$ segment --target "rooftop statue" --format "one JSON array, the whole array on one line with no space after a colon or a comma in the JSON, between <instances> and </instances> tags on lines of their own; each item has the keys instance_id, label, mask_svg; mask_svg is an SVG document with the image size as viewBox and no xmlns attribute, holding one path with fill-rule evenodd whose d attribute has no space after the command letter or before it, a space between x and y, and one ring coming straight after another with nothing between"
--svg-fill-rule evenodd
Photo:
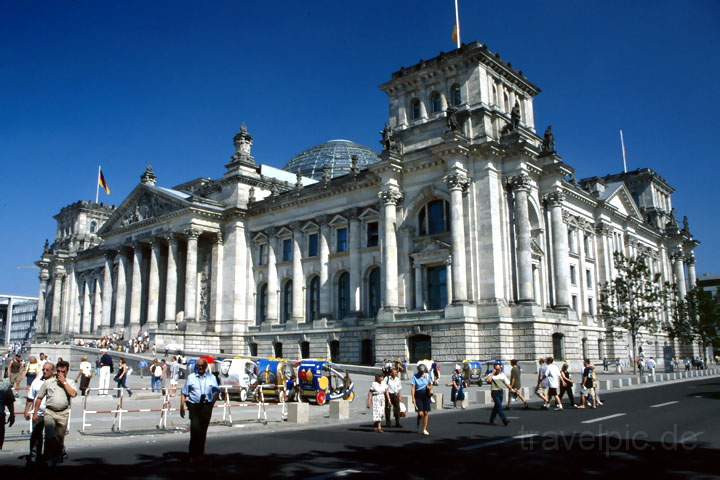
<instances>
[{"instance_id":1,"label":"rooftop statue","mask_svg":"<svg viewBox=\"0 0 720 480\"><path fill-rule=\"evenodd\" d=\"M460 130L460 124L457 115L457 109L451 106L449 106L446 111L446 118L447 126L448 130L453 132Z\"/></svg>"},{"instance_id":2,"label":"rooftop statue","mask_svg":"<svg viewBox=\"0 0 720 480\"><path fill-rule=\"evenodd\" d=\"M542 148L542 154L551 154L556 152L555 141L554 135L552 131L552 127L550 124L546 129L544 133Z\"/></svg>"}]
</instances>

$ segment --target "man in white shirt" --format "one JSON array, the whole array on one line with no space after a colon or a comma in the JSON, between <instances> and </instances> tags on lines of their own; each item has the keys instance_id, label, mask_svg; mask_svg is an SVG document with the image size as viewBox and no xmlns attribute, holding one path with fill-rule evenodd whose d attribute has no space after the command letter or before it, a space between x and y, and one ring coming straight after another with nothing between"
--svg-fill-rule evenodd
<instances>
[{"instance_id":1,"label":"man in white shirt","mask_svg":"<svg viewBox=\"0 0 720 480\"><path fill-rule=\"evenodd\" d=\"M391 426L390 416L391 406L395 420L395 427L399 428L401 427L400 420L400 393L402 389L402 384L396 368L391 368L389 376L385 377L385 381L390 401L385 403L385 416L386 428Z\"/></svg>"},{"instance_id":2,"label":"man in white shirt","mask_svg":"<svg viewBox=\"0 0 720 480\"><path fill-rule=\"evenodd\" d=\"M547 408L548 403L547 390L547 380L546 375L547 367L545 363L545 358L540 358L538 362L538 371L537 382L535 390L536 395L542 399L544 404L542 408Z\"/></svg>"},{"instance_id":3,"label":"man in white shirt","mask_svg":"<svg viewBox=\"0 0 720 480\"><path fill-rule=\"evenodd\" d=\"M647 360L646 365L647 369L649 370L651 375L655 376L656 363L653 357L651 357Z\"/></svg>"},{"instance_id":4,"label":"man in white shirt","mask_svg":"<svg viewBox=\"0 0 720 480\"><path fill-rule=\"evenodd\" d=\"M27 462L28 464L42 462L44 435L44 419L46 407L46 399L42 398L37 414L39 421L33 423L30 441L30 451ZM28 391L26 404L24 412L24 418L29 421L32 418L34 402L38 394L46 379L52 377L54 373L54 365L45 359L41 373L31 384Z\"/></svg>"},{"instance_id":5,"label":"man in white shirt","mask_svg":"<svg viewBox=\"0 0 720 480\"><path fill-rule=\"evenodd\" d=\"M561 410L563 409L559 393L560 385L562 381L561 375L559 367L554 362L553 356L546 359L546 370L545 374L548 382L548 392L547 396L548 400L548 407L551 405L553 398L556 402L555 410Z\"/></svg>"},{"instance_id":6,"label":"man in white shirt","mask_svg":"<svg viewBox=\"0 0 720 480\"><path fill-rule=\"evenodd\" d=\"M489 423L494 425L495 417L499 416L505 426L509 425L509 421L506 417L503 408L503 391L506 387L511 392L516 392L510 385L510 381L504 373L503 370L503 364L499 361L494 364L493 371L484 379L491 387L491 395L494 405L491 414Z\"/></svg>"}]
</instances>

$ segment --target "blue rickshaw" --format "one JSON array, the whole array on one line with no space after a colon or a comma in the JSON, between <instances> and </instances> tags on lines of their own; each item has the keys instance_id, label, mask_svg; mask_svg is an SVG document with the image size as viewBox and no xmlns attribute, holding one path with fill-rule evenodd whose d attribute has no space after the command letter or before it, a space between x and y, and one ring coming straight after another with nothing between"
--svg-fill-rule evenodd
<instances>
[{"instance_id":1,"label":"blue rickshaw","mask_svg":"<svg viewBox=\"0 0 720 480\"><path fill-rule=\"evenodd\" d=\"M485 376L483 362L475 360L463 360L463 374L468 385L476 384L477 385L481 385Z\"/></svg>"},{"instance_id":2,"label":"blue rickshaw","mask_svg":"<svg viewBox=\"0 0 720 480\"><path fill-rule=\"evenodd\" d=\"M318 360L302 360L298 367L297 386L298 396L299 400L305 400L319 405L323 405L332 400L341 399L352 401L355 397L354 386L348 373L339 370L330 362Z\"/></svg>"},{"instance_id":3,"label":"blue rickshaw","mask_svg":"<svg viewBox=\"0 0 720 480\"><path fill-rule=\"evenodd\" d=\"M281 393L284 393L288 380L293 377L293 369L291 364L286 360L278 358L265 358L257 360L257 384L261 387L263 396L280 400Z\"/></svg>"}]
</instances>

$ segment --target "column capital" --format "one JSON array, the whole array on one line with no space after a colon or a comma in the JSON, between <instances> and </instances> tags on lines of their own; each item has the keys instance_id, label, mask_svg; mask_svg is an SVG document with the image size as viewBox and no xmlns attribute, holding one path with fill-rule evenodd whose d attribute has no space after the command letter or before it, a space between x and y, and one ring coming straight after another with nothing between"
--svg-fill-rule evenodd
<instances>
[{"instance_id":1,"label":"column capital","mask_svg":"<svg viewBox=\"0 0 720 480\"><path fill-rule=\"evenodd\" d=\"M599 222L594 225L594 229L596 234L602 236L608 235L611 233L611 229L609 225L605 223Z\"/></svg>"},{"instance_id":2,"label":"column capital","mask_svg":"<svg viewBox=\"0 0 720 480\"><path fill-rule=\"evenodd\" d=\"M447 173L443 180L448 186L451 191L456 190L465 191L469 183L469 178L466 172L462 170L456 168Z\"/></svg>"},{"instance_id":3,"label":"column capital","mask_svg":"<svg viewBox=\"0 0 720 480\"><path fill-rule=\"evenodd\" d=\"M682 250L683 249L678 248L669 253L669 259L674 262L679 261L683 261L685 256Z\"/></svg>"},{"instance_id":4,"label":"column capital","mask_svg":"<svg viewBox=\"0 0 720 480\"><path fill-rule=\"evenodd\" d=\"M548 206L553 207L560 207L565 200L565 194L560 190L556 190L545 195L544 200Z\"/></svg>"},{"instance_id":5,"label":"column capital","mask_svg":"<svg viewBox=\"0 0 720 480\"><path fill-rule=\"evenodd\" d=\"M694 255L694 253L690 252L689 254L685 256L685 262L689 265L693 265L696 263L696 259Z\"/></svg>"},{"instance_id":6,"label":"column capital","mask_svg":"<svg viewBox=\"0 0 720 480\"><path fill-rule=\"evenodd\" d=\"M191 239L197 240L198 238L202 233L201 229L193 228L192 227L185 230L184 233L189 241Z\"/></svg>"},{"instance_id":7,"label":"column capital","mask_svg":"<svg viewBox=\"0 0 720 480\"><path fill-rule=\"evenodd\" d=\"M169 246L170 245L177 242L177 238L175 232L167 232L163 234L162 234L160 238L161 238L168 242Z\"/></svg>"},{"instance_id":8,"label":"column capital","mask_svg":"<svg viewBox=\"0 0 720 480\"><path fill-rule=\"evenodd\" d=\"M382 202L386 205L398 205L403 197L402 193L398 186L390 184L384 187L378 194L378 196Z\"/></svg>"},{"instance_id":9,"label":"column capital","mask_svg":"<svg viewBox=\"0 0 720 480\"><path fill-rule=\"evenodd\" d=\"M529 192L531 187L531 180L529 176L525 173L521 173L521 174L514 176L508 178L508 186L514 191L524 191Z\"/></svg>"}]
</instances>

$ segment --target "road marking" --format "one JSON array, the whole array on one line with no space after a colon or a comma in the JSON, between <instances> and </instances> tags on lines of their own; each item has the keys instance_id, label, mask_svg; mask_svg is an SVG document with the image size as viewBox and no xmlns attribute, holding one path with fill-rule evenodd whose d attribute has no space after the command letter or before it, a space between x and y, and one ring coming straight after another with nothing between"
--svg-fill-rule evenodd
<instances>
[{"instance_id":1,"label":"road marking","mask_svg":"<svg viewBox=\"0 0 720 480\"><path fill-rule=\"evenodd\" d=\"M679 401L670 401L668 402L652 405L648 408L657 408L666 406L679 403Z\"/></svg>"},{"instance_id":2,"label":"road marking","mask_svg":"<svg viewBox=\"0 0 720 480\"><path fill-rule=\"evenodd\" d=\"M683 444L690 441L696 440L699 436L703 434L705 432L699 432L695 433L686 435L683 435L681 440L678 443Z\"/></svg>"},{"instance_id":3,"label":"road marking","mask_svg":"<svg viewBox=\"0 0 720 480\"><path fill-rule=\"evenodd\" d=\"M539 435L537 434L525 434L523 435L519 435L512 437L501 439L496 440L474 445L472 445L460 448L459 450L463 451L467 451L480 449L495 446L504 444L512 442L516 440L534 437Z\"/></svg>"},{"instance_id":4,"label":"road marking","mask_svg":"<svg viewBox=\"0 0 720 480\"><path fill-rule=\"evenodd\" d=\"M345 477L352 474L361 473L360 471L352 469L346 469L335 472L334 477Z\"/></svg>"},{"instance_id":5,"label":"road marking","mask_svg":"<svg viewBox=\"0 0 720 480\"><path fill-rule=\"evenodd\" d=\"M617 413L619 414L615 414L607 416L597 418L589 420L583 421L580 423L587 424L594 423L614 418L620 417L626 415L625 413Z\"/></svg>"}]
</instances>

